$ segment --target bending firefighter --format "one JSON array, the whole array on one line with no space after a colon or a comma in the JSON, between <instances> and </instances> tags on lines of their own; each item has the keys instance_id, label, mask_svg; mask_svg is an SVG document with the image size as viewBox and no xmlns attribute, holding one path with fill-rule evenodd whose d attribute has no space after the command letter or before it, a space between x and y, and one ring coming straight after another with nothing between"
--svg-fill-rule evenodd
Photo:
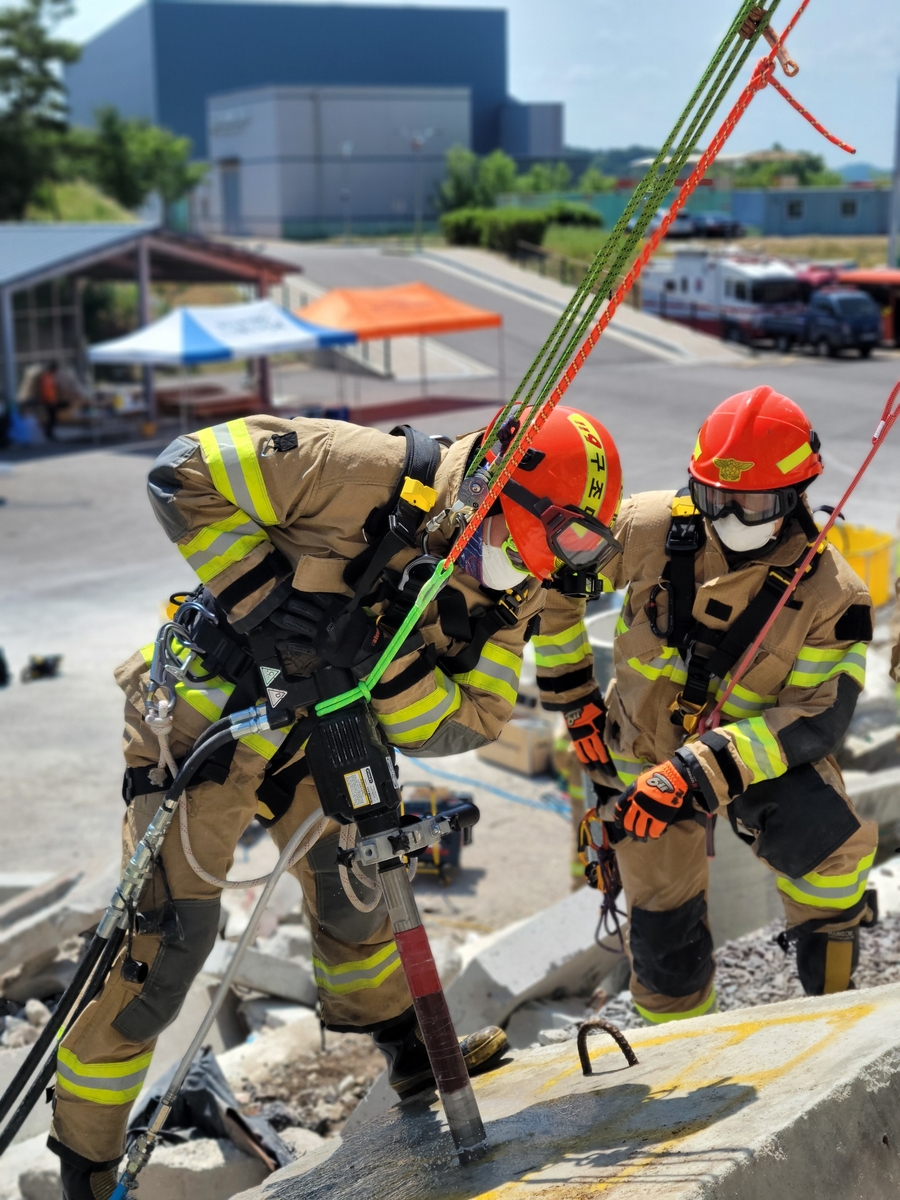
<instances>
[{"instance_id":1,"label":"bending firefighter","mask_svg":"<svg viewBox=\"0 0 900 1200\"><path fill-rule=\"evenodd\" d=\"M774 873L786 916L785 948L795 942L798 974L808 995L847 990L858 955L858 925L875 919L867 904L866 881L876 848L877 825L856 816L833 755L847 729L864 682L866 647L872 636L871 602L863 584L831 545L824 545L778 617L749 669L726 703L720 728L697 734L700 719L724 692L732 670L768 619L816 532L805 490L822 471L818 439L799 406L765 386L726 399L702 425L690 463L690 487L679 493L651 492L630 497L614 529L624 551L604 573L615 588L627 588L614 646L615 678L608 691L604 738L625 793L598 792L598 816L587 827L590 856L603 863L602 830L613 844L628 905L632 995L640 1014L653 1023L695 1016L715 1009L713 946L707 912L708 870L704 825L718 812Z\"/></svg>"},{"instance_id":2,"label":"bending firefighter","mask_svg":"<svg viewBox=\"0 0 900 1200\"><path fill-rule=\"evenodd\" d=\"M275 712L291 703L283 726L248 736L213 754L188 790L188 834L202 876L192 865L174 827L164 843L158 868L103 990L60 1042L51 1146L61 1158L65 1200L93 1200L108 1195L124 1145L128 1113L146 1075L157 1037L175 1017L217 937L221 888L241 833L256 816L281 848L320 802L303 753L330 670L364 679L451 543L457 528L448 512L465 492L464 475L484 436L488 462L510 443L512 423L445 445L405 427L390 435L340 422L262 416L225 423L178 439L158 458L148 480L151 502L164 530L201 581L157 639L120 667L116 677L126 696L124 838L126 855L143 833L171 779L160 763L159 729L178 764L214 721L262 700ZM557 408L539 433L501 498L471 540L452 576L373 691L370 706L386 746L424 757L462 752L496 739L515 703L524 642L534 634L542 690L548 706L565 713L582 762L602 769L600 706L583 619L585 596L600 589L596 570L619 549L609 530L621 500L621 477L616 447L601 424L576 410ZM333 1030L370 1033L389 1061L391 1085L402 1095L433 1082L383 900L339 866L339 827L332 823L298 867L313 937L313 961L325 1026ZM470 1072L495 1062L507 1044L501 1030L491 1027L462 1040ZM175 695L171 728L159 700L168 686Z\"/></svg>"}]
</instances>

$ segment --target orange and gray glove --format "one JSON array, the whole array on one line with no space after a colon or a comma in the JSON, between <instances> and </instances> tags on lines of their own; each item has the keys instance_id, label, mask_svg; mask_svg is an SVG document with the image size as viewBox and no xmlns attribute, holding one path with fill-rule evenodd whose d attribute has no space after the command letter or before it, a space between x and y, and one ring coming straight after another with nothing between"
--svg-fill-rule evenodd
<instances>
[{"instance_id":1,"label":"orange and gray glove","mask_svg":"<svg viewBox=\"0 0 900 1200\"><path fill-rule=\"evenodd\" d=\"M624 792L615 809L615 824L635 840L657 839L676 821L693 818L694 812L693 799L699 798L696 781L686 763L677 756L644 771Z\"/></svg>"},{"instance_id":2,"label":"orange and gray glove","mask_svg":"<svg viewBox=\"0 0 900 1200\"><path fill-rule=\"evenodd\" d=\"M563 715L578 759L587 768L597 768L609 771L611 767L609 754L603 740L605 728L606 712L600 692L596 688L593 693L575 707L566 710Z\"/></svg>"}]
</instances>

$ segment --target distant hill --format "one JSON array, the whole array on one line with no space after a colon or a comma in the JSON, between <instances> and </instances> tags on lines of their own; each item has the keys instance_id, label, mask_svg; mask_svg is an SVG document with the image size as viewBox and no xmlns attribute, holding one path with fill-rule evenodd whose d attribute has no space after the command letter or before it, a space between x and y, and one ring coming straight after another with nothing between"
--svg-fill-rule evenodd
<instances>
[{"instance_id":1,"label":"distant hill","mask_svg":"<svg viewBox=\"0 0 900 1200\"><path fill-rule=\"evenodd\" d=\"M839 173L847 183L864 182L877 177L883 177L890 174L889 169L875 166L869 163L861 162L854 162L838 169Z\"/></svg>"}]
</instances>

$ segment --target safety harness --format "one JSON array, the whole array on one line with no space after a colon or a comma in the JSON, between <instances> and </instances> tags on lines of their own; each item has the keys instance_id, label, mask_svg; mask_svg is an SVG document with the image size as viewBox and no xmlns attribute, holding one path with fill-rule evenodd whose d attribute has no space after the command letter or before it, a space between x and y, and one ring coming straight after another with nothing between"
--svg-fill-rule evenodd
<instances>
[{"instance_id":1,"label":"safety harness","mask_svg":"<svg viewBox=\"0 0 900 1200\"><path fill-rule=\"evenodd\" d=\"M668 561L658 584L653 588L645 608L652 631L670 647L677 650L685 664L687 678L683 688L670 707L671 721L689 734L694 733L708 700L710 680L714 678L724 680L754 640L788 588L806 552L790 566L771 566L760 589L741 614L726 631L713 629L694 619L693 610L696 592L695 562L705 543L704 522L685 487L673 497L670 524L665 546ZM819 533L806 507L800 503L790 516L800 524L810 543ZM667 599L665 627L660 626L659 600L664 593ZM817 554L806 568L805 579L814 574L821 560ZM803 602L793 599L788 601L789 606L798 607ZM726 619L731 614L722 607L721 618Z\"/></svg>"}]
</instances>

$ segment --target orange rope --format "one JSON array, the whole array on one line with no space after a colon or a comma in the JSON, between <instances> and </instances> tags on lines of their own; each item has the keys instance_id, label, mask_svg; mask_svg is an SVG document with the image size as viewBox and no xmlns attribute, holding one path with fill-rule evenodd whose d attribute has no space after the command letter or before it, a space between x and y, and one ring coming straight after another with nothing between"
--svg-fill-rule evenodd
<instances>
[{"instance_id":1,"label":"orange rope","mask_svg":"<svg viewBox=\"0 0 900 1200\"><path fill-rule=\"evenodd\" d=\"M554 389L531 419L522 440L502 468L470 519L457 538L443 565L447 568L454 563L485 517L532 442L581 369L620 305L679 213L722 148L754 97L770 83L818 130L831 141L851 153L856 153L853 149L830 134L773 77L776 53L809 4L809 0L802 0L796 12L769 54L759 61L750 80L681 189L659 227L652 235L568 365Z\"/></svg>"}]
</instances>

